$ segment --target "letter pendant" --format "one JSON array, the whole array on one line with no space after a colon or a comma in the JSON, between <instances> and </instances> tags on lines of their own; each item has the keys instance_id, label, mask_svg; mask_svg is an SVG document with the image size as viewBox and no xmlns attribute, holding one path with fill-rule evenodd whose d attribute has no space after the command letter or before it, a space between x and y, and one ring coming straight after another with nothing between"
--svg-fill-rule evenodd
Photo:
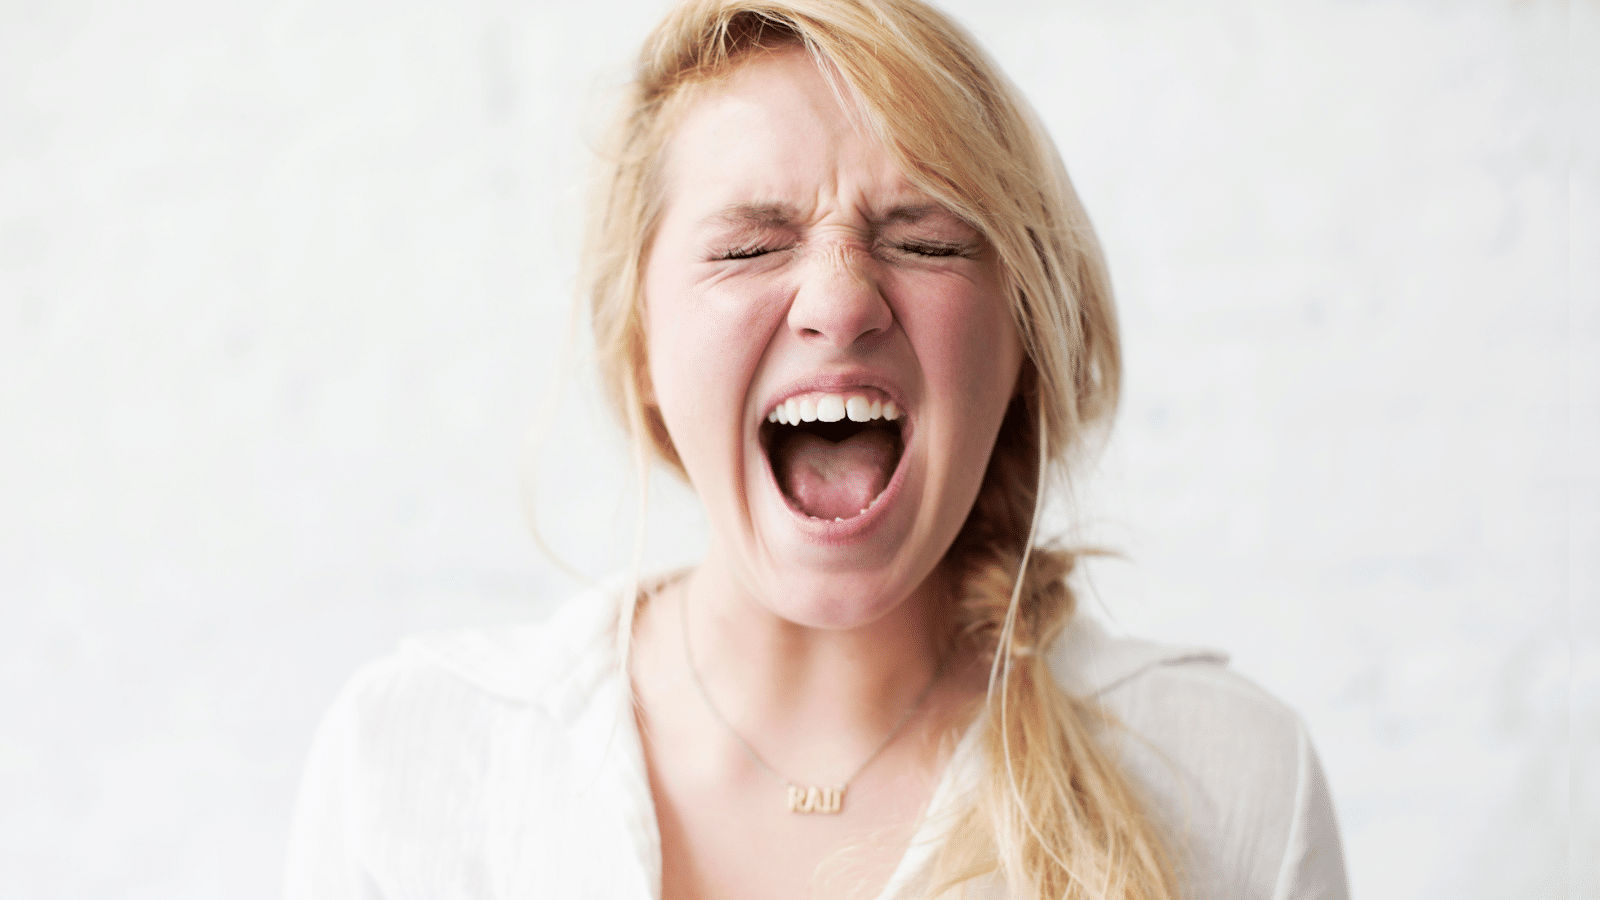
<instances>
[{"instance_id":1,"label":"letter pendant","mask_svg":"<svg viewBox=\"0 0 1600 900\"><path fill-rule=\"evenodd\" d=\"M789 812L803 814L838 814L842 809L842 800L846 786L822 787L787 784L787 803Z\"/></svg>"}]
</instances>

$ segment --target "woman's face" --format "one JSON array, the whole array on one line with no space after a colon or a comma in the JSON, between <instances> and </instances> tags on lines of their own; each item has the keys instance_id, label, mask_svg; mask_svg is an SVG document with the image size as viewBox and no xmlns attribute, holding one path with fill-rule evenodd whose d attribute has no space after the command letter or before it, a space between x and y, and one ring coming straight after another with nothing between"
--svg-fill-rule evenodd
<instances>
[{"instance_id":1,"label":"woman's face","mask_svg":"<svg viewBox=\"0 0 1600 900\"><path fill-rule=\"evenodd\" d=\"M690 108L668 146L664 169L665 205L644 271L650 373L658 406L690 479L706 507L713 534L705 562L784 619L812 627L847 628L869 624L923 588L971 508L1020 368L1022 353L993 253L977 232L911 184L876 141L859 132L810 58L796 49L748 63Z\"/></svg>"}]
</instances>

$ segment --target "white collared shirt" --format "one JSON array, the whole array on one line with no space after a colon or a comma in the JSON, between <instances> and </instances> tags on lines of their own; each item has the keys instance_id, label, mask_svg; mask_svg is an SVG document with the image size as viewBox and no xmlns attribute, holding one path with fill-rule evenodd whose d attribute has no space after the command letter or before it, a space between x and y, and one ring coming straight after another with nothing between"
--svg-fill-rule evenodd
<instances>
[{"instance_id":1,"label":"white collared shirt","mask_svg":"<svg viewBox=\"0 0 1600 900\"><path fill-rule=\"evenodd\" d=\"M520 900L604 898L651 900L660 896L660 844L642 748L614 644L620 582L612 582L568 602L546 623L416 638L354 675L329 712L311 750L296 810L286 874L285 900ZM1342 900L1348 896L1339 836L1324 776L1299 716L1227 667L1222 653L1112 637L1093 620L1079 613L1051 650L1050 669L1068 692L1097 698L1123 726L1114 751L1177 850L1187 898ZM886 900L902 893L938 844L934 825L983 767L975 728L957 746L917 832L881 896ZM979 897L1003 896L992 881L975 892Z\"/></svg>"}]
</instances>

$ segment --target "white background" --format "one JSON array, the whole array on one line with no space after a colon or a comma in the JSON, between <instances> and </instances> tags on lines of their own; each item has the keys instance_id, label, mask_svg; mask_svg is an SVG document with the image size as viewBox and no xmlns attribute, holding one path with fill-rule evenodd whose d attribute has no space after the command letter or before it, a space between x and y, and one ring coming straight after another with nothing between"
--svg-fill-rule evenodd
<instances>
[{"instance_id":1,"label":"white background","mask_svg":"<svg viewBox=\"0 0 1600 900\"><path fill-rule=\"evenodd\" d=\"M91 3L5 1L0 11L0 895L15 898L263 898L274 896L298 769L316 721L346 674L408 632L542 616L575 586L530 541L519 478L535 470L540 522L560 554L593 576L627 562L630 503L621 446L582 376L564 393L548 453L528 466L528 429L556 374L572 287L588 136L661 3L547 4L500 2ZM1129 630L1231 649L1236 666L1302 711L1321 749L1342 818L1353 885L1360 898L1521 898L1598 895L1596 805L1600 406L1599 4L1437 0L969 0L953 5L1043 112L1102 234L1120 293L1130 377L1116 439L1071 515L1079 530L1126 554L1094 573L1099 608ZM651 560L692 557L700 521L683 490L660 485L652 506Z\"/></svg>"}]
</instances>

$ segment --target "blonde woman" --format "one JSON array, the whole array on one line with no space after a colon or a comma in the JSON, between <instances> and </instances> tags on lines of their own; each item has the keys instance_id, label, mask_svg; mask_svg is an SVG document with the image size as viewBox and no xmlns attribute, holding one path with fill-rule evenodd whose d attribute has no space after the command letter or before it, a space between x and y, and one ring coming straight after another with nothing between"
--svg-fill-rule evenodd
<instances>
[{"instance_id":1,"label":"blonde woman","mask_svg":"<svg viewBox=\"0 0 1600 900\"><path fill-rule=\"evenodd\" d=\"M417 640L356 676L330 714L312 751L287 872L290 898L800 898L811 897L1334 898L1346 896L1339 840L1324 781L1300 720L1207 652L1113 639L1073 609L1071 551L1035 545L1039 504L1116 405L1120 364L1112 299L1096 240L1051 144L998 71L953 23L915 0L693 0L674 10L643 47L634 94L602 168L591 219L589 298L604 380L644 463L651 455L693 485L711 523L706 557L690 571L646 579L633 572L571 602L544 625Z\"/></svg>"}]
</instances>

